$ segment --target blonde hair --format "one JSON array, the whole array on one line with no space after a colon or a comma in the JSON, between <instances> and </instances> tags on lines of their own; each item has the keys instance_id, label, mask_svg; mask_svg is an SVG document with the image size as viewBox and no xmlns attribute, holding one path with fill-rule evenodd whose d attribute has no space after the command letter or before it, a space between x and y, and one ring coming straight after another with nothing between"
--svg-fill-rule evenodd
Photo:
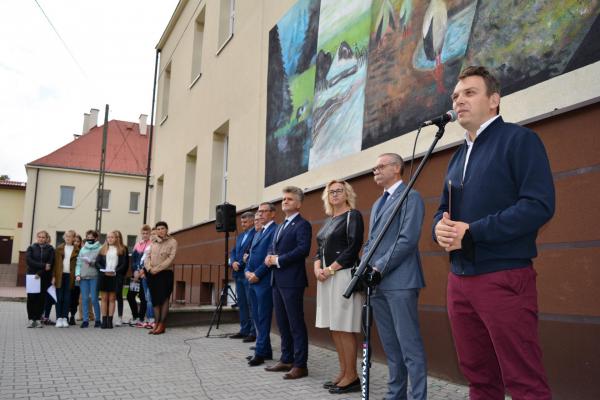
<instances>
[{"instance_id":1,"label":"blonde hair","mask_svg":"<svg viewBox=\"0 0 600 400\"><path fill-rule=\"evenodd\" d=\"M66 237L69 233L73 238L74 239L75 239L77 235L77 233L73 230L67 230L63 235L63 240L67 238Z\"/></svg>"},{"instance_id":2,"label":"blonde hair","mask_svg":"<svg viewBox=\"0 0 600 400\"><path fill-rule=\"evenodd\" d=\"M122 255L126 253L127 250L123 243L123 240L121 232L117 230L113 230L113 231L108 232L107 236L108 238L108 234L112 234L116 237L116 241L115 246L117 250L118 255ZM100 250L99 254L104 255L106 255L109 247L108 241L107 238Z\"/></svg>"},{"instance_id":3,"label":"blonde hair","mask_svg":"<svg viewBox=\"0 0 600 400\"><path fill-rule=\"evenodd\" d=\"M337 180L332 180L327 183L322 194L322 198L324 206L325 213L330 216L333 215L333 208L329 200L329 190L332 184L341 184L344 188L346 195L346 204L352 209L356 209L356 200L357 196L351 185L345 181Z\"/></svg>"},{"instance_id":4,"label":"blonde hair","mask_svg":"<svg viewBox=\"0 0 600 400\"><path fill-rule=\"evenodd\" d=\"M36 233L36 237L41 234L44 234L48 243L51 241L51 238L49 234L46 230L41 230Z\"/></svg>"}]
</instances>

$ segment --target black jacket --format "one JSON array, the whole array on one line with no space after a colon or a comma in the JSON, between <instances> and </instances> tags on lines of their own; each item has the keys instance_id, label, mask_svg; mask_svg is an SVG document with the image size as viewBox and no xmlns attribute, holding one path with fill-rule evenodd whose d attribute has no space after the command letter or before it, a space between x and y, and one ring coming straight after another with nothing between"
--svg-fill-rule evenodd
<instances>
[{"instance_id":1,"label":"black jacket","mask_svg":"<svg viewBox=\"0 0 600 400\"><path fill-rule=\"evenodd\" d=\"M118 263L116 267L115 271L117 275L125 276L127 272L129 262L129 258L126 250L123 254L118 256ZM98 254L95 264L96 268L101 269L106 269L106 255ZM99 273L103 274L102 272Z\"/></svg>"},{"instance_id":2,"label":"black jacket","mask_svg":"<svg viewBox=\"0 0 600 400\"><path fill-rule=\"evenodd\" d=\"M358 255L362 246L364 230L364 223L361 213L357 210L353 209L339 216L332 218L326 222L317 235L318 250L315 259L321 260L325 259L327 265L322 264L322 268L326 268L336 261L345 269L354 266L358 261Z\"/></svg>"},{"instance_id":3,"label":"black jacket","mask_svg":"<svg viewBox=\"0 0 600 400\"><path fill-rule=\"evenodd\" d=\"M37 243L33 243L33 244L29 246L26 252L27 274L29 275L36 274L39 276L41 276L45 269L46 264L51 264L51 269L54 262L55 251L53 247L47 244L43 246Z\"/></svg>"}]
</instances>

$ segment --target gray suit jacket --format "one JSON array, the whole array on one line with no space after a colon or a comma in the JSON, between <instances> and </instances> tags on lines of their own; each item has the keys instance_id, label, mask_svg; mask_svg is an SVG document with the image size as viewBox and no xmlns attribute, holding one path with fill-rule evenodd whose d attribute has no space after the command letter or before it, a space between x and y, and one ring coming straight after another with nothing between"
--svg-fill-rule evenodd
<instances>
[{"instance_id":1,"label":"gray suit jacket","mask_svg":"<svg viewBox=\"0 0 600 400\"><path fill-rule=\"evenodd\" d=\"M382 275L382 280L378 287L383 290L406 289L421 288L425 286L418 246L424 215L424 203L418 192L411 190L404 205L396 216L370 261L370 265L378 269ZM379 216L375 215L381 196L373 205L370 217L369 236L364 248L364 256L370 251L370 246L377 237L405 189L406 185L402 182L387 200Z\"/></svg>"}]
</instances>

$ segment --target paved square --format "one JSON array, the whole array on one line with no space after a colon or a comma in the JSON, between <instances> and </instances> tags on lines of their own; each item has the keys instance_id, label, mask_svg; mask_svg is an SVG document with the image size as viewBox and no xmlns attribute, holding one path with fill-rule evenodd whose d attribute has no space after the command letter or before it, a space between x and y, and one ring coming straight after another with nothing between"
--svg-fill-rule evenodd
<instances>
[{"instance_id":1,"label":"paved square","mask_svg":"<svg viewBox=\"0 0 600 400\"><path fill-rule=\"evenodd\" d=\"M337 355L332 351L314 346L309 349L309 377L294 381L284 381L281 373L265 372L262 366L248 368L245 358L250 352L247 345L239 340L216 337L206 338L207 327L179 328L168 329L164 336L147 335L148 330L129 327L102 330L93 328L81 329L77 326L61 329L50 326L39 329L26 329L26 305L21 302L0 302L0 399L144 399L273 400L336 399L360 399L360 394L332 395L321 388L323 382L332 378L337 373ZM429 399L467 399L467 388L429 377ZM385 392L387 369L382 363L373 363L370 395L372 399L382 399ZM213 329L212 334L235 333L238 325L221 325L219 330ZM279 336L272 335L275 357L280 355Z\"/></svg>"}]
</instances>

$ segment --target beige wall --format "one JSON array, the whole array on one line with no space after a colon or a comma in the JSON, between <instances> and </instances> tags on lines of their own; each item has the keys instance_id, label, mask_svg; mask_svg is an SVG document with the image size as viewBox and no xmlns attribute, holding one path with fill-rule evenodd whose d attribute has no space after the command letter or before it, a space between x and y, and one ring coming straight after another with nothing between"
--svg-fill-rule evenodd
<instances>
[{"instance_id":1,"label":"beige wall","mask_svg":"<svg viewBox=\"0 0 600 400\"><path fill-rule=\"evenodd\" d=\"M73 229L83 236L86 230L94 228L96 215L96 197L98 182L98 173L59 169L39 168L39 178L36 182L37 168L27 166L28 180L23 218L23 239L20 248L24 251L31 242L33 204L35 191L37 185L37 197L33 230L34 235L38 230L47 230L51 236L54 244L56 239L56 232ZM145 184L145 178L141 177L106 174L104 188L111 191L108 211L103 211L102 224L102 233L112 230L120 230L125 241L128 235L137 235L142 222L143 210L143 199ZM73 208L59 207L61 185L75 187ZM140 192L138 213L129 212L130 192Z\"/></svg>"},{"instance_id":2,"label":"beige wall","mask_svg":"<svg viewBox=\"0 0 600 400\"><path fill-rule=\"evenodd\" d=\"M25 198L25 190L17 189L2 188L0 191L0 236L9 236L13 238L13 243L11 261L13 263L18 263L19 257L19 250L21 246L22 235L23 229L18 227L18 225L22 220Z\"/></svg>"},{"instance_id":3,"label":"beige wall","mask_svg":"<svg viewBox=\"0 0 600 400\"><path fill-rule=\"evenodd\" d=\"M157 122L161 122L164 87L164 71L170 64L171 71L168 116L155 130L152 178L155 185L158 177L163 177L162 199L157 199L157 190L153 191L150 204L150 221L157 215L169 222L173 230L212 219L214 215L213 205L220 194L215 192L213 164L215 160L214 132L227 122L229 127L228 182L227 201L242 209L280 196L280 188L289 183L305 188L314 188L333 178L346 177L363 173L371 167L377 155L383 152L394 151L406 157L410 156L415 133L410 133L266 188L264 184L266 125L266 96L269 31L297 0L236 1L234 37L217 56L219 0L180 1L174 18L167 28L157 47L161 50L158 91ZM503 117L508 121L523 122L561 112L572 106L598 97L600 90L600 62L552 79L502 98ZM192 86L192 56L194 37L194 22L203 9L205 13L205 26L201 69L202 75ZM194 210L192 219L184 218L184 194L189 202L190 190L186 190L186 156L197 147L196 170L193 194ZM463 132L458 124L450 124L438 148L447 148L462 140ZM423 129L417 148L417 153L424 153L431 143L436 128ZM157 214L156 205L161 205L161 210Z\"/></svg>"}]
</instances>

